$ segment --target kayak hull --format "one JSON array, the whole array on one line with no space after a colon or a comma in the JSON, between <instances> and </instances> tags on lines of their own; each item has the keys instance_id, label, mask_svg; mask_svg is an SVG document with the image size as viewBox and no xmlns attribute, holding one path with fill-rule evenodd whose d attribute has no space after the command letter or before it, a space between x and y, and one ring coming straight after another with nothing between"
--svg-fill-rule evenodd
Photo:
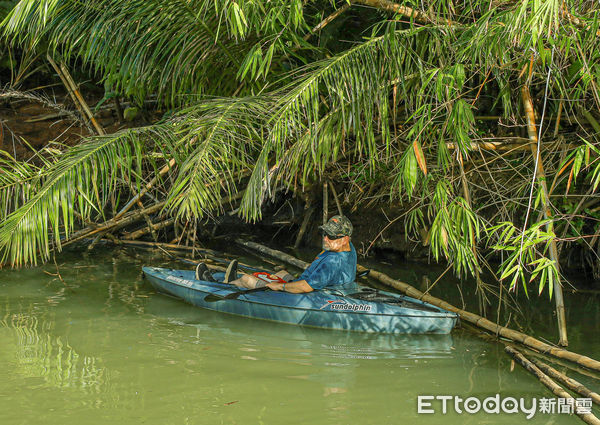
<instances>
[{"instance_id":1,"label":"kayak hull","mask_svg":"<svg viewBox=\"0 0 600 425\"><path fill-rule=\"evenodd\" d=\"M157 290L179 298L193 305L210 310L253 318L305 326L363 332L400 334L415 333L448 334L456 324L457 315L418 300L386 292L381 293L405 300L419 309L403 307L398 305L357 299L330 292L316 291L305 294L295 294L273 291L260 291L241 295L236 299L208 302L204 300L207 295L224 296L241 290L233 285L195 280L193 271L178 270L150 267L143 267L144 276ZM216 273L215 279L222 278L222 274Z\"/></svg>"}]
</instances>

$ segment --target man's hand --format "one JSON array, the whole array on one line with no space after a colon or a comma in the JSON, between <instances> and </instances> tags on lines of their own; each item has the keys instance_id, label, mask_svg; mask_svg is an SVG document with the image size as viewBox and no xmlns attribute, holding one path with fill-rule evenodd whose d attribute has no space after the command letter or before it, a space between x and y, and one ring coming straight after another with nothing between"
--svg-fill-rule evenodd
<instances>
[{"instance_id":1,"label":"man's hand","mask_svg":"<svg viewBox=\"0 0 600 425\"><path fill-rule=\"evenodd\" d=\"M280 291L283 290L283 283L278 283L274 282L272 283L267 283L266 286L272 290L276 291Z\"/></svg>"},{"instance_id":2,"label":"man's hand","mask_svg":"<svg viewBox=\"0 0 600 425\"><path fill-rule=\"evenodd\" d=\"M304 280L299 281L284 283L267 283L266 286L275 291L283 291L285 285L285 292L294 293L305 293L312 292L313 288Z\"/></svg>"}]
</instances>

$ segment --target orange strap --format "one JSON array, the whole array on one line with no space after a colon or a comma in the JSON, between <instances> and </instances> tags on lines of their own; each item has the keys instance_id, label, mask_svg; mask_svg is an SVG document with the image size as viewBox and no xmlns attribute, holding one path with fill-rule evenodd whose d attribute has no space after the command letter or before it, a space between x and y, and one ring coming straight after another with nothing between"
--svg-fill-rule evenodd
<instances>
[{"instance_id":1,"label":"orange strap","mask_svg":"<svg viewBox=\"0 0 600 425\"><path fill-rule=\"evenodd\" d=\"M252 274L261 280L265 281L269 283L286 283L286 281L282 279L278 276L277 275L273 275L267 272L256 272Z\"/></svg>"}]
</instances>

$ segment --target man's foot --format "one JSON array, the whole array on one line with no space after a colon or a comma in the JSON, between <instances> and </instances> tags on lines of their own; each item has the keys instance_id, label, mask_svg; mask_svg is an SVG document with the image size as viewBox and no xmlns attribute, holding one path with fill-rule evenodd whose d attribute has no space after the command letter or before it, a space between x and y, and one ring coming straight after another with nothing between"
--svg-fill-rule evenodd
<instances>
[{"instance_id":1,"label":"man's foot","mask_svg":"<svg viewBox=\"0 0 600 425\"><path fill-rule=\"evenodd\" d=\"M204 272L208 271L207 265L203 263L199 263L196 268L195 273L195 279L198 280L203 280L203 276Z\"/></svg>"},{"instance_id":2,"label":"man's foot","mask_svg":"<svg viewBox=\"0 0 600 425\"><path fill-rule=\"evenodd\" d=\"M235 259L231 261L226 270L224 281L224 283L229 283L232 281L237 279L237 269L238 261Z\"/></svg>"},{"instance_id":3,"label":"man's foot","mask_svg":"<svg viewBox=\"0 0 600 425\"><path fill-rule=\"evenodd\" d=\"M195 277L195 279L200 281L217 282L217 281L212 275L208 269L208 267L203 263L199 263L196 268Z\"/></svg>"}]
</instances>

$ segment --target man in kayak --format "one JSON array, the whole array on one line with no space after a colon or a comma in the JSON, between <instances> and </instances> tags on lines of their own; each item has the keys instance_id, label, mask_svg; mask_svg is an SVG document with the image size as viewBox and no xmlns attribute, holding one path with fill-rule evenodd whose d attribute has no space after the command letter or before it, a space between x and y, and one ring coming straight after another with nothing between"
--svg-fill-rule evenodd
<instances>
[{"instance_id":1,"label":"man in kayak","mask_svg":"<svg viewBox=\"0 0 600 425\"><path fill-rule=\"evenodd\" d=\"M305 293L330 287L338 287L355 282L357 261L357 255L354 247L350 241L353 227L349 219L345 216L335 215L325 225L319 226L323 233L324 249L315 259L305 271L296 279L284 269L275 274L287 282L283 283L267 283L255 276L244 274L237 279L237 261L233 260L227 269L225 282L244 288L252 289L267 285L271 290L295 293ZM201 272L206 276L206 271Z\"/></svg>"}]
</instances>

